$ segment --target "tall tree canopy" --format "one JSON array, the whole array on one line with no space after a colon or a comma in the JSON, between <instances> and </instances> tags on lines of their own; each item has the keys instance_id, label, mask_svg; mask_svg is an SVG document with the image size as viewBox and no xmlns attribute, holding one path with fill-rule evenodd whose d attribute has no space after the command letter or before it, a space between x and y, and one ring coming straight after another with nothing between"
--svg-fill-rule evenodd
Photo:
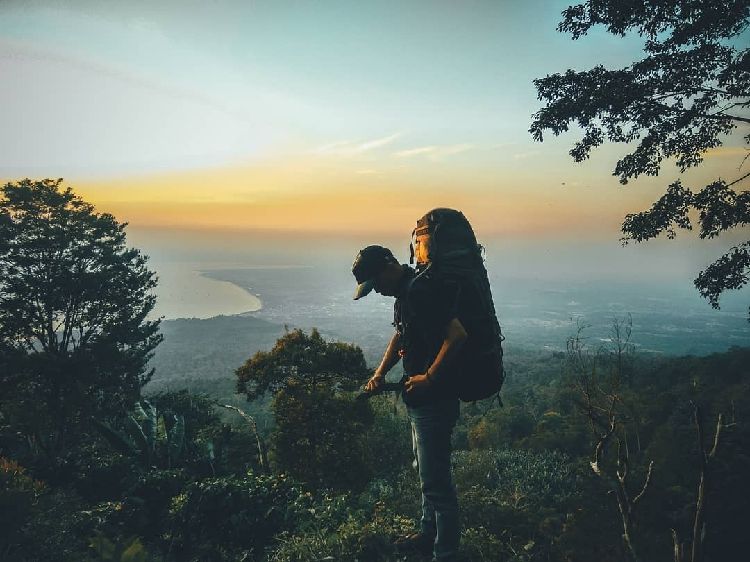
<instances>
[{"instance_id":1,"label":"tall tree canopy","mask_svg":"<svg viewBox=\"0 0 750 562\"><path fill-rule=\"evenodd\" d=\"M259 351L237 370L237 392L247 394L248 400L252 400L267 392L275 393L286 388L291 383L300 382L307 385L325 384L330 387L337 386L344 390L352 390L362 383L368 376L368 370L361 349L354 345L341 342L327 342L320 334L317 329L313 329L309 335L298 329L286 333L278 340L270 352Z\"/></svg>"},{"instance_id":2,"label":"tall tree canopy","mask_svg":"<svg viewBox=\"0 0 750 562\"><path fill-rule=\"evenodd\" d=\"M125 223L118 223L112 215L95 212L94 207L74 194L71 188L62 188L62 180L25 180L4 185L0 192L0 308L0 409L38 445L53 455L62 451L71 426L88 420L90 416L130 407L151 375L147 368L147 362L161 339L158 320L146 320L155 303L156 276L146 266L146 258L136 249L126 247Z\"/></svg>"},{"instance_id":3,"label":"tall tree canopy","mask_svg":"<svg viewBox=\"0 0 750 562\"><path fill-rule=\"evenodd\" d=\"M356 400L339 391L351 390L362 385L369 374L361 349L355 345L339 342L327 342L315 328L308 334L298 329L286 333L269 352L259 351L237 370L238 390L252 400L270 391L274 395L272 405L276 425L271 440L271 460L275 466L314 487L344 490L356 489L364 485L372 474L364 437L373 420L373 413L369 403Z\"/></svg>"},{"instance_id":4,"label":"tall tree canopy","mask_svg":"<svg viewBox=\"0 0 750 562\"><path fill-rule=\"evenodd\" d=\"M576 124L584 134L569 152L577 163L588 158L591 150L607 141L629 143L636 148L619 160L613 172L623 185L640 175L658 175L663 159L672 158L681 172L701 164L705 151L722 146L727 135L741 130L745 143L750 145L750 51L747 47L747 32L750 21L750 0L645 0L641 2L623 2L619 0L592 0L567 8L557 29L578 39L599 24L616 36L636 33L645 39L644 58L624 68L608 69L600 65L580 73L572 70L534 80L539 99L547 103L533 117L530 133L540 142L546 130L557 136ZM714 238L726 230L750 224L750 192L735 188L750 175L738 173L736 178L718 178L695 193L678 179L669 185L665 194L646 211L627 215L622 225L623 243L644 241L665 233L670 238L676 237L676 228L691 229L690 209L698 210L700 238ZM750 280L750 240L735 246L700 273L694 282L698 290L717 309L720 295L727 289L738 289Z\"/></svg>"}]
</instances>

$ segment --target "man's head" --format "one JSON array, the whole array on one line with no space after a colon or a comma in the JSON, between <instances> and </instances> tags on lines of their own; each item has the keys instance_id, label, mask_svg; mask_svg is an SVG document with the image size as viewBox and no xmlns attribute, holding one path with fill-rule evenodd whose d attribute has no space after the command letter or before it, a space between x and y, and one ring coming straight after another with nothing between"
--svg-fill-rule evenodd
<instances>
[{"instance_id":1,"label":"man's head","mask_svg":"<svg viewBox=\"0 0 750 562\"><path fill-rule=\"evenodd\" d=\"M352 268L352 272L358 284L353 300L357 300L368 294L374 289L379 293L388 296L395 296L402 273L402 267L389 249L378 245L371 245L361 250L355 258Z\"/></svg>"}]
</instances>

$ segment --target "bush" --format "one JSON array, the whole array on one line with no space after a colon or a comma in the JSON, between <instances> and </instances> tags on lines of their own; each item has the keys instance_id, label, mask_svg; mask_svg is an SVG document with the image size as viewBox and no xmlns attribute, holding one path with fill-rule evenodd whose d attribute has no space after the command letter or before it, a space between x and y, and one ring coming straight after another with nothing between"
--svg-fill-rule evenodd
<instances>
[{"instance_id":1,"label":"bush","mask_svg":"<svg viewBox=\"0 0 750 562\"><path fill-rule=\"evenodd\" d=\"M159 541L164 534L168 532L169 518L169 510L173 500L185 487L189 478L187 472L183 469L153 470L140 476L136 483L125 496L122 502L122 509L117 511L116 520L123 535L134 534L148 541Z\"/></svg>"},{"instance_id":2,"label":"bush","mask_svg":"<svg viewBox=\"0 0 750 562\"><path fill-rule=\"evenodd\" d=\"M453 453L454 477L457 488L464 490L481 487L491 492L516 508L561 505L567 503L576 493L576 477L574 467L567 455L554 450L542 452L523 450L490 450L458 451Z\"/></svg>"},{"instance_id":3,"label":"bush","mask_svg":"<svg viewBox=\"0 0 750 562\"><path fill-rule=\"evenodd\" d=\"M525 552L524 556L539 556L557 540L569 512L573 510L573 500L577 499L579 487L575 467L565 454L555 451L538 452L523 450L490 450L456 451L453 456L454 474L463 526L468 532L475 534L485 542L494 542L485 538L488 533L507 546L508 552Z\"/></svg>"},{"instance_id":4,"label":"bush","mask_svg":"<svg viewBox=\"0 0 750 562\"><path fill-rule=\"evenodd\" d=\"M171 510L171 535L164 538L170 539L175 560L197 562L247 560L261 560L265 549L270 546L274 537L283 532L292 530L312 506L311 495L305 492L290 478L282 474L270 476L249 474L244 477L211 478L193 483L173 499Z\"/></svg>"},{"instance_id":5,"label":"bush","mask_svg":"<svg viewBox=\"0 0 750 562\"><path fill-rule=\"evenodd\" d=\"M395 477L406 467L411 466L414 457L412 448L411 429L409 421L406 417L395 412L390 398L378 396L369 400L371 405L374 417L371 427L361 437L367 457L366 461L380 478L391 480Z\"/></svg>"},{"instance_id":6,"label":"bush","mask_svg":"<svg viewBox=\"0 0 750 562\"><path fill-rule=\"evenodd\" d=\"M95 503L107 501L116 501L134 484L138 475L135 464L133 460L113 451L99 440L93 438L90 442L69 450L56 467L48 466L39 467L44 472L49 472L55 468L54 480L49 480L50 486L60 486L71 485L85 500Z\"/></svg>"},{"instance_id":7,"label":"bush","mask_svg":"<svg viewBox=\"0 0 750 562\"><path fill-rule=\"evenodd\" d=\"M395 513L383 502L378 502L367 510L357 509L356 505L349 503L344 496L326 497L313 508L313 518L297 533L285 533L278 537L280 545L268 559L273 562L307 562L313 560L340 560L370 562L386 562L394 560L393 538L414 530L415 520ZM402 560L423 560L416 556L415 558L398 558Z\"/></svg>"},{"instance_id":8,"label":"bush","mask_svg":"<svg viewBox=\"0 0 750 562\"><path fill-rule=\"evenodd\" d=\"M276 426L272 435L271 458L278 470L286 472L317 490L330 489L341 492L361 490L365 487L373 472L372 460L368 453L365 438L372 427L373 415L369 402L355 400L350 396L340 393L336 393L324 384L313 385L292 381L275 395L273 404Z\"/></svg>"},{"instance_id":9,"label":"bush","mask_svg":"<svg viewBox=\"0 0 750 562\"><path fill-rule=\"evenodd\" d=\"M27 475L25 469L12 460L0 456L0 530L0 554L10 552L22 539L21 531L30 518L33 506L44 487L43 483L36 481Z\"/></svg>"}]
</instances>

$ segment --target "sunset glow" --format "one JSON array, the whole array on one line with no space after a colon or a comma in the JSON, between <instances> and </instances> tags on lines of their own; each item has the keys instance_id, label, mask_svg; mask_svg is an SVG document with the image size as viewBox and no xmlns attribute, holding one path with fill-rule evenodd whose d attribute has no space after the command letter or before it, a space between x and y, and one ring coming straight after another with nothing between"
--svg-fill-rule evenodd
<instances>
[{"instance_id":1,"label":"sunset glow","mask_svg":"<svg viewBox=\"0 0 750 562\"><path fill-rule=\"evenodd\" d=\"M627 147L609 146L596 151L591 161L575 165L568 154L577 132L534 144L527 130L538 105L532 79L573 66L626 64L637 57L643 42L635 36L620 40L597 32L576 43L554 30L565 2L479 2L463 8L453 3L420 2L385 7L376 2L352 11L343 1L317 6L276 2L226 2L211 11L199 3L179 10L161 10L143 1L107 8L80 1L24 3L10 0L0 5L0 72L5 78L0 97L0 176L5 182L24 177L63 177L80 195L134 227L349 232L404 234L429 207L460 207L482 233L534 237L576 236L617 238L623 215L645 209L680 174L669 162L659 178L643 178L623 188L610 173ZM721 148L706 155L706 164L684 178L697 183L719 176L732 178L745 152L739 131Z\"/></svg>"}]
</instances>

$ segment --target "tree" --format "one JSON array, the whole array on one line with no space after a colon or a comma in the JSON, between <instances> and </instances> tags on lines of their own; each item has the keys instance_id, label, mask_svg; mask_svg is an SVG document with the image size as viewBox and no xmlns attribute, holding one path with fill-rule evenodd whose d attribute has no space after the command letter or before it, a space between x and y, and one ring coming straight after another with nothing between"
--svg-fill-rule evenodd
<instances>
[{"instance_id":1,"label":"tree","mask_svg":"<svg viewBox=\"0 0 750 562\"><path fill-rule=\"evenodd\" d=\"M750 2L746 0L646 0L642 2L623 2L616 0L591 0L565 9L558 31L570 33L575 41L597 25L605 26L608 32L620 36L634 32L645 39L645 57L627 67L611 70L599 65L582 73L571 70L534 80L539 99L547 104L535 114L529 131L538 142L547 129L557 136L577 124L584 134L569 152L577 163L589 158L591 149L608 142L636 143L635 149L618 161L613 172L623 185L643 174L657 176L663 160L672 157L681 173L702 163L705 151L722 146L724 137L750 122L750 51L741 40L750 23ZM750 191L738 191L733 187L750 177L750 171L729 183L720 177L695 193L676 179L650 209L624 217L622 243L646 241L663 233L674 239L677 228L691 230L690 209L698 211L701 238L713 238L732 228L750 225ZM693 282L702 296L719 309L719 297L725 290L742 288L750 279L750 240L735 246L701 272ZM743 139L750 145L750 132Z\"/></svg>"},{"instance_id":2,"label":"tree","mask_svg":"<svg viewBox=\"0 0 750 562\"><path fill-rule=\"evenodd\" d=\"M629 344L630 332L629 325L626 321L615 318L613 322L613 348L606 353L590 354L582 337L583 325L579 324L576 335L568 338L567 347L568 354L566 366L574 386L580 394L579 407L587 420L594 440L593 455L590 465L594 474L604 480L609 489L607 493L614 495L620 516L623 542L628 558L634 562L641 559L636 549L635 532L639 504L650 485L654 462L650 460L645 476L633 490L632 477L640 451L636 450L631 456L628 435L628 427L633 418L626 411L634 409L626 402L627 390L623 384L631 381L623 371L625 359L632 349ZM606 453L614 442L616 446L615 462L607 462ZM611 368L607 374L607 362Z\"/></svg>"},{"instance_id":3,"label":"tree","mask_svg":"<svg viewBox=\"0 0 750 562\"><path fill-rule=\"evenodd\" d=\"M248 400L253 400L267 392L276 393L299 381L312 386L323 384L343 390L355 390L369 374L361 349L356 346L341 342L327 342L314 327L309 335L299 329L289 331L278 340L270 352L259 351L237 370L237 392L247 394Z\"/></svg>"},{"instance_id":4,"label":"tree","mask_svg":"<svg viewBox=\"0 0 750 562\"><path fill-rule=\"evenodd\" d=\"M2 186L0 202L0 366L0 408L11 421L11 425L51 457L61 454L75 427L87 424L91 417L128 410L140 395L140 389L152 376L146 365L162 338L158 332L159 320L146 320L156 301L152 291L156 284L155 274L146 268L147 258L136 249L126 247L125 223L118 223L111 214L96 212L93 206L62 186L62 179L34 181L26 179Z\"/></svg>"},{"instance_id":5,"label":"tree","mask_svg":"<svg viewBox=\"0 0 750 562\"><path fill-rule=\"evenodd\" d=\"M314 487L342 490L356 489L368 481L371 471L364 438L365 430L372 423L373 413L368 401L357 401L341 392L353 390L363 384L369 374L361 349L353 345L339 342L327 342L315 328L309 335L299 329L288 332L279 339L270 352L259 351L237 370L238 381L237 390L252 400L268 392L275 394L272 405L276 425L271 440L272 459L278 468Z\"/></svg>"}]
</instances>

